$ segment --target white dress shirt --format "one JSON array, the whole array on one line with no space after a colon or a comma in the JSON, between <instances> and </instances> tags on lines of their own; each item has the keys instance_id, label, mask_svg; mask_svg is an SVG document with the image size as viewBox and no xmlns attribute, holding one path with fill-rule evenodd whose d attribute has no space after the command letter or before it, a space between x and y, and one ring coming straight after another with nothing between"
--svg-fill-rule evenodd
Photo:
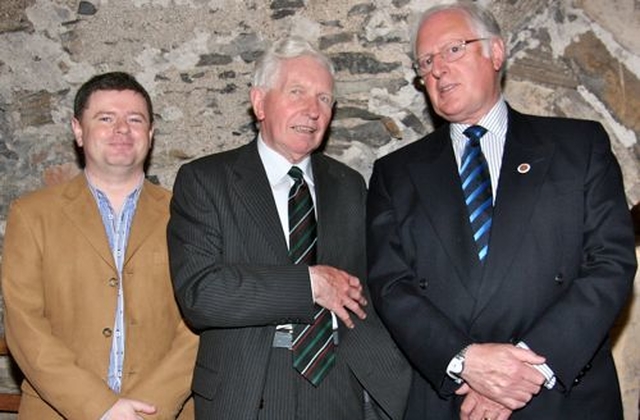
<instances>
[{"instance_id":1,"label":"white dress shirt","mask_svg":"<svg viewBox=\"0 0 640 420\"><path fill-rule=\"evenodd\" d=\"M301 169L314 203L314 211L317 218L317 211L315 187L311 162L311 158L308 156L294 165L266 144L260 135L258 135L257 145L260 158L265 169L272 192L283 231L284 237L289 247L289 229L288 206L288 198L289 192L295 181L287 174L292 166L296 166ZM332 311L332 322L334 331L338 329L337 318ZM277 326L277 329L292 329L291 324ZM315 295L313 299L315 303Z\"/></svg>"}]
</instances>

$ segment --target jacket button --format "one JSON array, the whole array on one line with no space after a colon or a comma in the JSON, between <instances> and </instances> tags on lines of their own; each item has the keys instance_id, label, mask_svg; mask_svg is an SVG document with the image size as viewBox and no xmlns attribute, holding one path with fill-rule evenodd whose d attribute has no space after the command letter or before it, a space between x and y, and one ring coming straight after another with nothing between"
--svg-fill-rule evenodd
<instances>
[{"instance_id":1,"label":"jacket button","mask_svg":"<svg viewBox=\"0 0 640 420\"><path fill-rule=\"evenodd\" d=\"M109 286L112 287L117 287L118 285L118 279L114 278L110 278L108 281Z\"/></svg>"},{"instance_id":2,"label":"jacket button","mask_svg":"<svg viewBox=\"0 0 640 420\"><path fill-rule=\"evenodd\" d=\"M425 290L428 284L427 280L423 278L419 280L419 288Z\"/></svg>"},{"instance_id":3,"label":"jacket button","mask_svg":"<svg viewBox=\"0 0 640 420\"><path fill-rule=\"evenodd\" d=\"M108 328L104 328L102 331L103 336L107 337L111 337L113 333L112 329L107 327Z\"/></svg>"},{"instance_id":4,"label":"jacket button","mask_svg":"<svg viewBox=\"0 0 640 420\"><path fill-rule=\"evenodd\" d=\"M557 283L563 283L564 280L563 273L557 273L554 279Z\"/></svg>"}]
</instances>

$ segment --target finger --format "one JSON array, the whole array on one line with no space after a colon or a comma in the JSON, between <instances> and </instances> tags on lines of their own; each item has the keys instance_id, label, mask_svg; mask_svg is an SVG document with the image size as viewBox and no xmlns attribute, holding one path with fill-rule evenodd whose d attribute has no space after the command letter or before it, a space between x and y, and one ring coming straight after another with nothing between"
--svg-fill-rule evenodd
<instances>
[{"instance_id":1,"label":"finger","mask_svg":"<svg viewBox=\"0 0 640 420\"><path fill-rule=\"evenodd\" d=\"M541 382L537 378L533 377L530 380L525 378L521 381L514 384L514 386L510 387L511 391L515 392L519 392L520 399L529 399L536 395L540 392L542 384L544 383L544 377Z\"/></svg>"},{"instance_id":2,"label":"finger","mask_svg":"<svg viewBox=\"0 0 640 420\"><path fill-rule=\"evenodd\" d=\"M469 419L472 412L473 412L474 408L477 404L477 400L472 396L474 395L467 395L464 399L460 409L460 415L461 419Z\"/></svg>"},{"instance_id":3,"label":"finger","mask_svg":"<svg viewBox=\"0 0 640 420\"><path fill-rule=\"evenodd\" d=\"M361 289L362 289L362 284L358 278L354 276L348 275L348 282L351 287L355 287Z\"/></svg>"},{"instance_id":4,"label":"finger","mask_svg":"<svg viewBox=\"0 0 640 420\"><path fill-rule=\"evenodd\" d=\"M366 306L368 302L367 301L364 296L362 292L362 290L350 289L348 293L349 298L357 302L362 306Z\"/></svg>"},{"instance_id":5,"label":"finger","mask_svg":"<svg viewBox=\"0 0 640 420\"><path fill-rule=\"evenodd\" d=\"M483 420L487 417L484 414L485 411L483 406L481 403L477 403L472 411L469 415L469 419L472 420Z\"/></svg>"},{"instance_id":6,"label":"finger","mask_svg":"<svg viewBox=\"0 0 640 420\"><path fill-rule=\"evenodd\" d=\"M362 320L366 319L366 314L363 308L361 307L357 301L349 300L345 303L345 307L347 308Z\"/></svg>"},{"instance_id":7,"label":"finger","mask_svg":"<svg viewBox=\"0 0 640 420\"><path fill-rule=\"evenodd\" d=\"M508 420L511 414L511 411L504 409L498 413L496 418L494 419L497 420Z\"/></svg>"},{"instance_id":8,"label":"finger","mask_svg":"<svg viewBox=\"0 0 640 420\"><path fill-rule=\"evenodd\" d=\"M351 329L355 326L349 315L349 314L344 308L340 308L333 311L338 318L339 319L344 323L347 328Z\"/></svg>"},{"instance_id":9,"label":"finger","mask_svg":"<svg viewBox=\"0 0 640 420\"><path fill-rule=\"evenodd\" d=\"M153 414L157 411L156 410L155 406L152 405L144 402L135 400L131 400L131 404L135 411L139 413L148 414Z\"/></svg>"},{"instance_id":10,"label":"finger","mask_svg":"<svg viewBox=\"0 0 640 420\"><path fill-rule=\"evenodd\" d=\"M468 394L471 390L471 389L468 384L464 383L455 391L455 394L460 395L464 395Z\"/></svg>"},{"instance_id":11,"label":"finger","mask_svg":"<svg viewBox=\"0 0 640 420\"><path fill-rule=\"evenodd\" d=\"M535 393L539 392L540 388L544 383L546 379L543 374L530 365L528 369L524 370L522 376L523 380L536 386L537 390Z\"/></svg>"},{"instance_id":12,"label":"finger","mask_svg":"<svg viewBox=\"0 0 640 420\"><path fill-rule=\"evenodd\" d=\"M344 292L346 292L345 294L351 299L359 302L363 300L364 300L364 296L363 291L362 289L353 288L349 288Z\"/></svg>"},{"instance_id":13,"label":"finger","mask_svg":"<svg viewBox=\"0 0 640 420\"><path fill-rule=\"evenodd\" d=\"M525 406L528 401L523 401L518 399L508 398L503 401L500 401L500 403L509 409L513 411L517 410Z\"/></svg>"},{"instance_id":14,"label":"finger","mask_svg":"<svg viewBox=\"0 0 640 420\"><path fill-rule=\"evenodd\" d=\"M512 354L519 360L526 363L534 365L541 364L545 363L546 358L532 351L532 350L519 347L514 347L512 350Z\"/></svg>"}]
</instances>

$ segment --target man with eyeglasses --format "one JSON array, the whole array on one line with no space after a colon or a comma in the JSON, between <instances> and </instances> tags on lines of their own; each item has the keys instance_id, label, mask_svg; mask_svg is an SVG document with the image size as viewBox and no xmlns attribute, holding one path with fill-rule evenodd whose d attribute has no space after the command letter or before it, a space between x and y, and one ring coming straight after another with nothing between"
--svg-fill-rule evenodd
<instances>
[{"instance_id":1,"label":"man with eyeglasses","mask_svg":"<svg viewBox=\"0 0 640 420\"><path fill-rule=\"evenodd\" d=\"M621 400L608 332L629 295L636 268L633 231L625 198L620 170L603 127L598 122L524 115L511 108L501 94L501 80L506 58L505 45L494 17L474 2L435 7L424 13L414 34L415 67L436 113L447 122L423 139L378 160L374 166L368 198L368 240L369 280L373 301L387 327L416 370L405 419L622 419Z\"/></svg>"}]
</instances>

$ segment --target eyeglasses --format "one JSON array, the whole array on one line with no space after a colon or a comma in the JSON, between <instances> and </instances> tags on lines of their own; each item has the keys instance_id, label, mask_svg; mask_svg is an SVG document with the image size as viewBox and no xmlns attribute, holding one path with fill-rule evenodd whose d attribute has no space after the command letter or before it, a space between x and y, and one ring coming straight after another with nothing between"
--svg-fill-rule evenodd
<instances>
[{"instance_id":1,"label":"eyeglasses","mask_svg":"<svg viewBox=\"0 0 640 420\"><path fill-rule=\"evenodd\" d=\"M413 65L415 71L424 76L430 74L433 68L434 58L437 53L445 62L450 63L460 59L466 54L466 45L476 42L490 39L488 38L476 38L476 39L452 41L446 44L435 54L425 54L417 58Z\"/></svg>"}]
</instances>

